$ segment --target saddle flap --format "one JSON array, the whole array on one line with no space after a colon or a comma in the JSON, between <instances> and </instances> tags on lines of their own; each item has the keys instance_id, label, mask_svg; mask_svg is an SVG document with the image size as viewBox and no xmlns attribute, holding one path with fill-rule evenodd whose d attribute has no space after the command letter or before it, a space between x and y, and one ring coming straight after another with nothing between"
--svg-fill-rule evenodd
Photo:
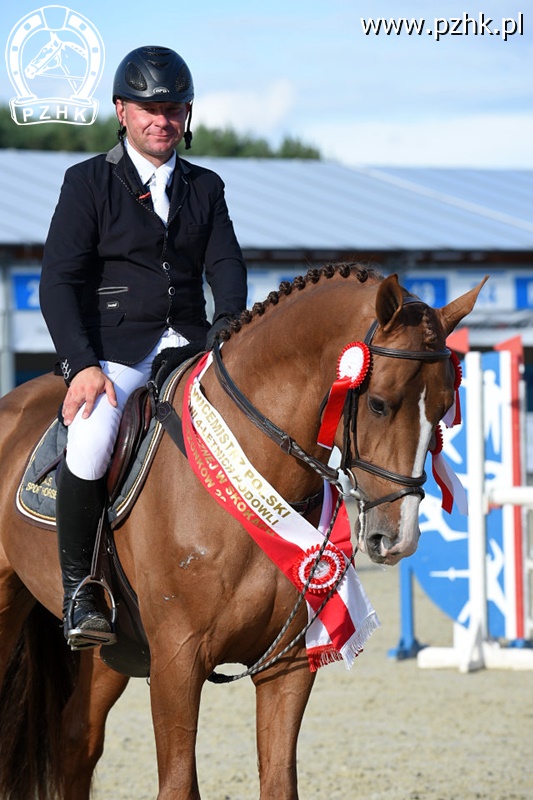
<instances>
[{"instance_id":1,"label":"saddle flap","mask_svg":"<svg viewBox=\"0 0 533 800\"><path fill-rule=\"evenodd\" d=\"M111 464L108 472L107 487L110 500L112 504L116 497L141 442L149 428L153 412L149 389L145 385L135 390L130 396L127 401L122 418Z\"/></svg>"}]
</instances>

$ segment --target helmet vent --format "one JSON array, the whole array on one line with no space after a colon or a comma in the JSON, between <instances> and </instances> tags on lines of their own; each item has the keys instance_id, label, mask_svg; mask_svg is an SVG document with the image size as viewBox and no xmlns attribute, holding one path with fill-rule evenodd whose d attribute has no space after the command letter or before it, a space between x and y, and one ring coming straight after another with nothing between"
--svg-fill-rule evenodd
<instances>
[{"instance_id":1,"label":"helmet vent","mask_svg":"<svg viewBox=\"0 0 533 800\"><path fill-rule=\"evenodd\" d=\"M147 83L142 73L134 63L130 62L126 65L125 76L125 80L126 84L137 91L145 91L147 88Z\"/></svg>"},{"instance_id":2,"label":"helmet vent","mask_svg":"<svg viewBox=\"0 0 533 800\"><path fill-rule=\"evenodd\" d=\"M154 67L159 70L165 69L169 64L169 56L173 53L168 48L162 47L143 48L143 55L147 63L151 64Z\"/></svg>"},{"instance_id":3,"label":"helmet vent","mask_svg":"<svg viewBox=\"0 0 533 800\"><path fill-rule=\"evenodd\" d=\"M186 91L190 88L191 80L190 72L186 64L182 64L178 72L175 82L175 87L178 92L182 92Z\"/></svg>"}]
</instances>

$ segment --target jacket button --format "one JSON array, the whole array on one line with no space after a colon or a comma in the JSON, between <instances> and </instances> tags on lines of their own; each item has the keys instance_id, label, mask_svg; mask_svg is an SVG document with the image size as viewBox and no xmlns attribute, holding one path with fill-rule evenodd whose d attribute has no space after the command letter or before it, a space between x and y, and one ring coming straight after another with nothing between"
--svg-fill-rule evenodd
<instances>
[{"instance_id":1,"label":"jacket button","mask_svg":"<svg viewBox=\"0 0 533 800\"><path fill-rule=\"evenodd\" d=\"M170 286L168 290L168 295L170 296L174 296L176 291L174 286Z\"/></svg>"},{"instance_id":2,"label":"jacket button","mask_svg":"<svg viewBox=\"0 0 533 800\"><path fill-rule=\"evenodd\" d=\"M170 269L170 264L166 261L162 263L162 268L166 271L168 272Z\"/></svg>"}]
</instances>

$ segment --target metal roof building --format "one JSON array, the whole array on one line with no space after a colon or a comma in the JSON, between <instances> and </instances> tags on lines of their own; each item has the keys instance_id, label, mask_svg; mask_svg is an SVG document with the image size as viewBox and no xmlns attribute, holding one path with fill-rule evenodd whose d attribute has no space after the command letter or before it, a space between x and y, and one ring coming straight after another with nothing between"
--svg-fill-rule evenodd
<instances>
[{"instance_id":1,"label":"metal roof building","mask_svg":"<svg viewBox=\"0 0 533 800\"><path fill-rule=\"evenodd\" d=\"M445 169L348 167L332 161L240 158L196 158L193 153L191 161L216 171L224 180L229 209L249 268L249 305L264 298L280 281L305 272L308 267L336 260L376 261L385 273L398 272L404 286L434 306L442 306L475 284L487 273L491 276L468 322L472 347L488 347L518 333L528 349L533 347L533 170ZM53 350L38 304L38 287L43 246L66 169L92 154L0 149L0 172L3 190L0 196L0 377L10 371L14 359L18 376L31 376L38 356ZM533 348L527 353L533 386Z\"/></svg>"},{"instance_id":2,"label":"metal roof building","mask_svg":"<svg viewBox=\"0 0 533 800\"><path fill-rule=\"evenodd\" d=\"M456 251L479 260L482 253L509 253L520 259L519 254L533 251L533 171L498 170L348 167L329 161L270 159L192 158L194 162L215 170L225 180L228 203L241 246L255 260L300 260L302 256L345 253L381 254ZM4 191L0 196L0 247L40 246L44 242L65 170L73 164L91 156L85 153L44 152L0 149L0 170Z\"/></svg>"}]
</instances>

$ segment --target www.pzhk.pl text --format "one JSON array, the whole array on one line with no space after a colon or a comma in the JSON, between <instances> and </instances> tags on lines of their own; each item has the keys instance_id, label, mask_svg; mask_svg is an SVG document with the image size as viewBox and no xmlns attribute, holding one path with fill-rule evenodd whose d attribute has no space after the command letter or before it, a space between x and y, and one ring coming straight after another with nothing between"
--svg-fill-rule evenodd
<instances>
[{"instance_id":1,"label":"www.pzhk.pl text","mask_svg":"<svg viewBox=\"0 0 533 800\"><path fill-rule=\"evenodd\" d=\"M430 35L438 42L443 36L500 36L506 42L511 36L524 34L524 14L520 12L516 17L502 17L499 24L481 12L476 17L472 17L464 11L462 17L442 18L435 17L432 21L424 19L405 18L389 19L382 18L374 19L360 19L364 35L397 35L406 34L410 36Z\"/></svg>"}]
</instances>

